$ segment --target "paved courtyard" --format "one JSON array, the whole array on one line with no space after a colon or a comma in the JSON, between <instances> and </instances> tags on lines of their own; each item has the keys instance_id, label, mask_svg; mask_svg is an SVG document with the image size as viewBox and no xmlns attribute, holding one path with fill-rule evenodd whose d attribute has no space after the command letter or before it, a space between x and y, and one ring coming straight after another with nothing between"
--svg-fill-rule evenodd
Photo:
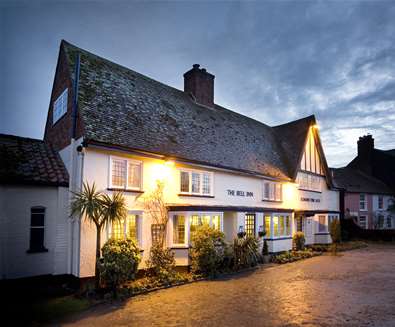
<instances>
[{"instance_id":1,"label":"paved courtyard","mask_svg":"<svg viewBox=\"0 0 395 327\"><path fill-rule=\"evenodd\" d=\"M265 268L219 280L199 282L156 292L132 299L121 305L98 306L81 315L70 318L65 325L105 327L124 326L298 326L395 326L395 245L372 245L367 249L355 250L344 253L340 256L331 256L327 255L285 265Z\"/></svg>"}]
</instances>

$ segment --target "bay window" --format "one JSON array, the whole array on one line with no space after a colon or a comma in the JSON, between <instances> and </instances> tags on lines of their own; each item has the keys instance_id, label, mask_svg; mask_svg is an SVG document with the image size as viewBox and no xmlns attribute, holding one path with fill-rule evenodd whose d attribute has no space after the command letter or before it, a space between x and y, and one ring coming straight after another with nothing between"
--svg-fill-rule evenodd
<instances>
[{"instance_id":1,"label":"bay window","mask_svg":"<svg viewBox=\"0 0 395 327\"><path fill-rule=\"evenodd\" d=\"M263 184L263 200L272 201L278 201L278 202L282 201L282 185L281 183L271 182L265 181Z\"/></svg>"},{"instance_id":2,"label":"bay window","mask_svg":"<svg viewBox=\"0 0 395 327\"><path fill-rule=\"evenodd\" d=\"M292 233L291 222L291 216L287 214L274 214L270 215L265 215L265 220L266 238L273 238L290 237ZM272 225L272 229L273 235L271 235L271 228ZM271 222L271 226L270 225Z\"/></svg>"},{"instance_id":3,"label":"bay window","mask_svg":"<svg viewBox=\"0 0 395 327\"><path fill-rule=\"evenodd\" d=\"M143 162L124 158L114 157L110 157L110 188L124 189L137 190L141 190L142 182L142 163Z\"/></svg>"},{"instance_id":4,"label":"bay window","mask_svg":"<svg viewBox=\"0 0 395 327\"><path fill-rule=\"evenodd\" d=\"M192 195L213 196L213 172L196 171L184 170L180 170L180 194Z\"/></svg>"}]
</instances>

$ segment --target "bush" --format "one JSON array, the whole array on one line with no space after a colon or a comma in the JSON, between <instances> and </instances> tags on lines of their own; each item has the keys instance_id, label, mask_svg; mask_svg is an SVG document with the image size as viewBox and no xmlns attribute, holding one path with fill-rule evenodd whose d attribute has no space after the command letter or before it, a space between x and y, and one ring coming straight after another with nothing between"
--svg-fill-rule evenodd
<instances>
[{"instance_id":1,"label":"bush","mask_svg":"<svg viewBox=\"0 0 395 327\"><path fill-rule=\"evenodd\" d=\"M300 232L296 232L293 237L293 241L295 250L299 251L304 249L305 247L305 238L304 233L299 231Z\"/></svg>"},{"instance_id":2,"label":"bush","mask_svg":"<svg viewBox=\"0 0 395 327\"><path fill-rule=\"evenodd\" d=\"M313 257L314 256L322 254L320 253L314 252L310 249L304 249L306 250L296 251L287 251L283 253L276 255L271 258L271 261L275 263L282 264L296 261L304 259Z\"/></svg>"},{"instance_id":3,"label":"bush","mask_svg":"<svg viewBox=\"0 0 395 327\"><path fill-rule=\"evenodd\" d=\"M269 255L268 245L266 239L265 239L263 244L262 251L262 255L264 256Z\"/></svg>"},{"instance_id":4,"label":"bush","mask_svg":"<svg viewBox=\"0 0 395 327\"><path fill-rule=\"evenodd\" d=\"M155 243L151 246L149 259L147 261L147 265L154 277L156 277L160 283L171 283L175 279L177 274L175 270L176 263L175 262L174 253L168 248L163 248L159 243Z\"/></svg>"},{"instance_id":5,"label":"bush","mask_svg":"<svg viewBox=\"0 0 395 327\"><path fill-rule=\"evenodd\" d=\"M248 267L256 266L260 260L260 256L258 250L258 239L251 236L246 236L248 237L234 239L233 245L234 259L234 267L236 270L241 268Z\"/></svg>"},{"instance_id":6,"label":"bush","mask_svg":"<svg viewBox=\"0 0 395 327\"><path fill-rule=\"evenodd\" d=\"M334 219L330 224L330 233L332 240L333 243L340 243L341 241L341 228L339 219Z\"/></svg>"},{"instance_id":7,"label":"bush","mask_svg":"<svg viewBox=\"0 0 395 327\"><path fill-rule=\"evenodd\" d=\"M99 265L100 277L107 287L111 288L115 296L119 286L129 280L134 280L141 258L139 249L132 239L121 240L109 239L104 245L102 249L102 257Z\"/></svg>"},{"instance_id":8,"label":"bush","mask_svg":"<svg viewBox=\"0 0 395 327\"><path fill-rule=\"evenodd\" d=\"M225 241L225 237L223 233L214 229L207 225L202 225L196 229L192 236L192 247L190 251L190 255L192 267L192 272L196 274L201 274L205 276L215 277L223 268L224 270L225 253L227 258L231 254L227 252Z\"/></svg>"}]
</instances>

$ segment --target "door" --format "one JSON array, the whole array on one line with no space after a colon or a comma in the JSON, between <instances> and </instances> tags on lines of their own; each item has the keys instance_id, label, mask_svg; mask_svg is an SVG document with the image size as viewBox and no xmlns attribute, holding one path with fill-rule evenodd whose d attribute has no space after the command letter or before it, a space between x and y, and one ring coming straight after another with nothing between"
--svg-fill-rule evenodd
<instances>
[{"instance_id":1,"label":"door","mask_svg":"<svg viewBox=\"0 0 395 327\"><path fill-rule=\"evenodd\" d=\"M308 244L312 244L314 243L313 234L313 217L306 217L305 222L305 243Z\"/></svg>"}]
</instances>

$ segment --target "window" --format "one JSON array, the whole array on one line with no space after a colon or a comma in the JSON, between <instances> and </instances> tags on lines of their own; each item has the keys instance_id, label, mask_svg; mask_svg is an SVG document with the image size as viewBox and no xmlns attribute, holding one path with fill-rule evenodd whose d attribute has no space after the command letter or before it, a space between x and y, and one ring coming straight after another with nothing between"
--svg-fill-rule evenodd
<instances>
[{"instance_id":1,"label":"window","mask_svg":"<svg viewBox=\"0 0 395 327\"><path fill-rule=\"evenodd\" d=\"M378 209L383 209L383 201L384 203L383 199L383 196L378 196Z\"/></svg>"},{"instance_id":2,"label":"window","mask_svg":"<svg viewBox=\"0 0 395 327\"><path fill-rule=\"evenodd\" d=\"M285 221L284 216L279 216L279 235L283 235L287 234L285 232Z\"/></svg>"},{"instance_id":3,"label":"window","mask_svg":"<svg viewBox=\"0 0 395 327\"><path fill-rule=\"evenodd\" d=\"M165 226L164 224L151 224L151 236L152 244L163 244L165 235L164 236Z\"/></svg>"},{"instance_id":4,"label":"window","mask_svg":"<svg viewBox=\"0 0 395 327\"><path fill-rule=\"evenodd\" d=\"M360 194L360 198L359 203L360 210L367 210L366 195L367 194Z\"/></svg>"},{"instance_id":5,"label":"window","mask_svg":"<svg viewBox=\"0 0 395 327\"><path fill-rule=\"evenodd\" d=\"M298 185L299 183L299 189L311 191L321 192L321 181L322 177L306 173L298 173L297 180Z\"/></svg>"},{"instance_id":6,"label":"window","mask_svg":"<svg viewBox=\"0 0 395 327\"><path fill-rule=\"evenodd\" d=\"M318 227L318 232L320 233L327 232L326 217L325 215L319 215L318 218L319 222Z\"/></svg>"},{"instance_id":7,"label":"window","mask_svg":"<svg viewBox=\"0 0 395 327\"><path fill-rule=\"evenodd\" d=\"M265 229L266 233L265 237L268 238L270 238L271 234L271 230L270 225L271 217L272 216L269 215L265 216Z\"/></svg>"},{"instance_id":8,"label":"window","mask_svg":"<svg viewBox=\"0 0 395 327\"><path fill-rule=\"evenodd\" d=\"M300 165L301 170L308 171L309 171L316 174L323 175L323 171L322 167L319 153L317 145L315 141L315 138L312 126L309 131L309 133L305 148Z\"/></svg>"},{"instance_id":9,"label":"window","mask_svg":"<svg viewBox=\"0 0 395 327\"><path fill-rule=\"evenodd\" d=\"M263 200L274 201L282 201L282 186L280 183L270 182L265 181L263 184Z\"/></svg>"},{"instance_id":10,"label":"window","mask_svg":"<svg viewBox=\"0 0 395 327\"><path fill-rule=\"evenodd\" d=\"M247 236L255 236L255 214L246 214L245 217L245 231Z\"/></svg>"},{"instance_id":11,"label":"window","mask_svg":"<svg viewBox=\"0 0 395 327\"><path fill-rule=\"evenodd\" d=\"M384 228L384 216L382 215L378 215L378 227L381 228L379 229Z\"/></svg>"},{"instance_id":12,"label":"window","mask_svg":"<svg viewBox=\"0 0 395 327\"><path fill-rule=\"evenodd\" d=\"M389 214L386 218L386 227L388 228L392 228L392 216L390 215Z\"/></svg>"},{"instance_id":13,"label":"window","mask_svg":"<svg viewBox=\"0 0 395 327\"><path fill-rule=\"evenodd\" d=\"M62 93L55 101L53 105L53 124L55 124L67 111L68 89L67 90L67 87Z\"/></svg>"},{"instance_id":14,"label":"window","mask_svg":"<svg viewBox=\"0 0 395 327\"><path fill-rule=\"evenodd\" d=\"M180 171L180 193L183 194L204 195L211 196L213 192L213 174L210 172L186 171Z\"/></svg>"},{"instance_id":15,"label":"window","mask_svg":"<svg viewBox=\"0 0 395 327\"><path fill-rule=\"evenodd\" d=\"M367 217L365 216L359 216L359 220L358 222L360 227L366 229L367 227Z\"/></svg>"},{"instance_id":16,"label":"window","mask_svg":"<svg viewBox=\"0 0 395 327\"><path fill-rule=\"evenodd\" d=\"M291 222L291 218L289 215L285 214L286 215L281 214L279 215L273 215L272 219L273 229L273 236L274 238L279 237L287 237L291 236L292 232ZM270 229L270 216L268 215L266 216L265 217L265 226L266 230ZM266 237L270 237L270 232L269 235L267 233Z\"/></svg>"},{"instance_id":17,"label":"window","mask_svg":"<svg viewBox=\"0 0 395 327\"><path fill-rule=\"evenodd\" d=\"M134 240L134 241L138 243L138 215L132 214L128 214L126 218L118 221L114 221L111 226L110 234L110 238L117 239L123 239L130 238Z\"/></svg>"},{"instance_id":18,"label":"window","mask_svg":"<svg viewBox=\"0 0 395 327\"><path fill-rule=\"evenodd\" d=\"M296 220L296 229L298 232L302 232L303 230L303 218L301 217L297 217Z\"/></svg>"},{"instance_id":19,"label":"window","mask_svg":"<svg viewBox=\"0 0 395 327\"><path fill-rule=\"evenodd\" d=\"M32 207L31 210L30 236L30 241L29 252L37 252L48 251L44 246L44 241L45 219L45 207Z\"/></svg>"},{"instance_id":20,"label":"window","mask_svg":"<svg viewBox=\"0 0 395 327\"><path fill-rule=\"evenodd\" d=\"M195 213L190 216L190 222L189 226L190 232L190 237L191 237L198 227L203 225L204 224L208 225L213 228L219 230L221 230L221 215L217 213L204 213L206 214Z\"/></svg>"},{"instance_id":21,"label":"window","mask_svg":"<svg viewBox=\"0 0 395 327\"><path fill-rule=\"evenodd\" d=\"M185 217L182 215L174 215L173 218L173 243L176 244L185 244Z\"/></svg>"},{"instance_id":22,"label":"window","mask_svg":"<svg viewBox=\"0 0 395 327\"><path fill-rule=\"evenodd\" d=\"M142 162L123 158L111 157L110 182L110 187L114 188L139 190L141 189L142 171Z\"/></svg>"},{"instance_id":23,"label":"window","mask_svg":"<svg viewBox=\"0 0 395 327\"><path fill-rule=\"evenodd\" d=\"M279 221L278 220L278 216L273 216L273 235L274 237L278 237L279 235L279 227L278 225Z\"/></svg>"}]
</instances>

